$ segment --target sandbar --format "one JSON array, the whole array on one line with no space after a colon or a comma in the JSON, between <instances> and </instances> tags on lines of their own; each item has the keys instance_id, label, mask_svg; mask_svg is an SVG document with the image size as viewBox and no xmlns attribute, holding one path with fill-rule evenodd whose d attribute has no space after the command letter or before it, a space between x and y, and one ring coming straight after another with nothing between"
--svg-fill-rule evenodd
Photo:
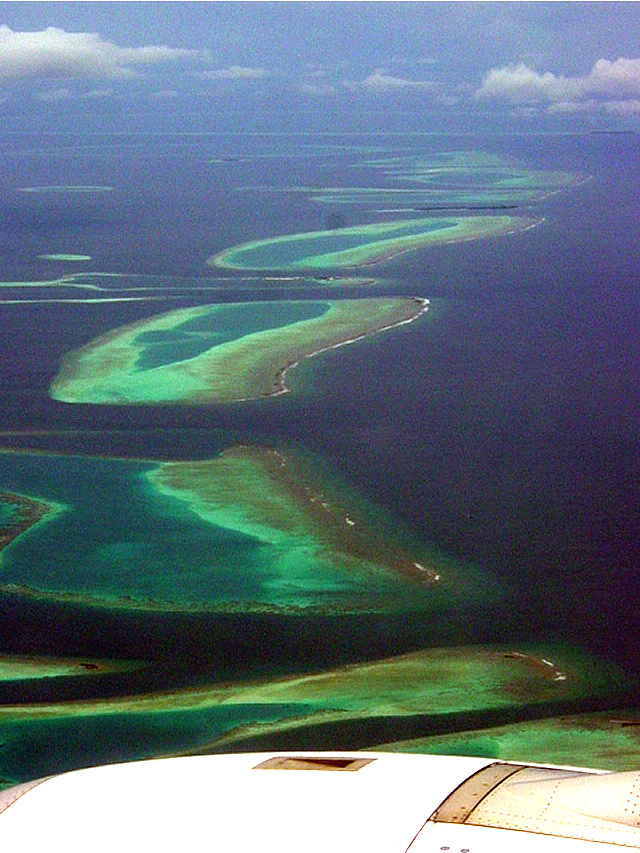
<instances>
[{"instance_id":1,"label":"sandbar","mask_svg":"<svg viewBox=\"0 0 640 853\"><path fill-rule=\"evenodd\" d=\"M185 501L198 516L213 523L273 545L284 545L304 563L304 552L316 551L323 561L363 576L377 572L409 580L419 586L442 583L444 568L433 559L410 552L391 529L375 527L345 502L345 496L321 483L300 459L291 454L265 448L239 446L228 450L213 460L165 463L145 476L161 491ZM317 581L310 576L307 581L313 586Z\"/></svg>"},{"instance_id":2,"label":"sandbar","mask_svg":"<svg viewBox=\"0 0 640 853\"><path fill-rule=\"evenodd\" d=\"M415 320L427 310L428 300L415 298L373 298L360 300L302 301L222 304L208 305L176 310L114 329L66 356L50 387L50 396L63 402L111 405L187 403L192 404L225 403L276 396L288 391L287 373L303 359ZM259 330L246 332L243 326Z\"/></svg>"}]
</instances>

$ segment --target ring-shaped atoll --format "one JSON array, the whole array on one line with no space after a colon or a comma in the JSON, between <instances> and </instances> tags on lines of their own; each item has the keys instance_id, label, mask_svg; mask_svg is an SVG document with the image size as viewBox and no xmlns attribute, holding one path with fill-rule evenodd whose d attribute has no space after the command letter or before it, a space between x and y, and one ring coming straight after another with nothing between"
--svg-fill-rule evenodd
<instances>
[{"instance_id":1,"label":"ring-shaped atoll","mask_svg":"<svg viewBox=\"0 0 640 853\"><path fill-rule=\"evenodd\" d=\"M180 403L200 404L232 402L281 394L287 390L286 375L300 360L392 327L410 322L426 311L427 300L400 297L356 300L265 302L208 305L176 310L112 330L66 357L50 388L51 397L64 402L114 405Z\"/></svg>"},{"instance_id":2,"label":"ring-shaped atoll","mask_svg":"<svg viewBox=\"0 0 640 853\"><path fill-rule=\"evenodd\" d=\"M207 263L212 266L235 269L258 270L325 270L358 267L381 262L403 253L441 244L465 241L511 233L535 225L536 221L528 218L503 215L499 216L469 216L427 217L398 221L380 222L330 230L305 232L252 241L226 249L209 258Z\"/></svg>"}]
</instances>

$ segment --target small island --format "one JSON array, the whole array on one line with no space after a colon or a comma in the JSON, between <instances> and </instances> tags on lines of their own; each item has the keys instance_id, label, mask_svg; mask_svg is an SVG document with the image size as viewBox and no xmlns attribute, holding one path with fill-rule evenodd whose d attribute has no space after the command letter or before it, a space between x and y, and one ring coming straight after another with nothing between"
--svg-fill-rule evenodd
<instances>
[{"instance_id":1,"label":"small island","mask_svg":"<svg viewBox=\"0 0 640 853\"><path fill-rule=\"evenodd\" d=\"M51 397L62 402L113 405L186 403L194 404L227 403L279 395L288 391L287 373L304 359L415 320L427 310L428 299L398 297L353 300L265 302L208 305L176 310L114 329L66 357L50 387Z\"/></svg>"}]
</instances>

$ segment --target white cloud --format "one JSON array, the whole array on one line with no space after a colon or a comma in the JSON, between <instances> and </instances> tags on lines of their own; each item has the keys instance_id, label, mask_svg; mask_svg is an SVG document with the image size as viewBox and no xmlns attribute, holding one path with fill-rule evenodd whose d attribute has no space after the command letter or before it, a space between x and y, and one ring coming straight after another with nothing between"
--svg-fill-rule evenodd
<instances>
[{"instance_id":1,"label":"white cloud","mask_svg":"<svg viewBox=\"0 0 640 853\"><path fill-rule=\"evenodd\" d=\"M157 90L151 93L150 96L153 100L162 101L169 101L175 99L179 97L179 92L174 89L163 89L161 90Z\"/></svg>"},{"instance_id":2,"label":"white cloud","mask_svg":"<svg viewBox=\"0 0 640 853\"><path fill-rule=\"evenodd\" d=\"M517 104L537 104L546 105L550 112L588 112L601 111L620 114L628 114L636 112L634 105L640 97L640 59L620 58L614 61L599 59L587 75L570 77L547 72L539 73L523 63L492 70L484 77L480 88L475 95L477 99L492 99Z\"/></svg>"},{"instance_id":3,"label":"white cloud","mask_svg":"<svg viewBox=\"0 0 640 853\"><path fill-rule=\"evenodd\" d=\"M298 88L302 93L314 96L332 95L336 93L336 87L328 83L320 83L302 82Z\"/></svg>"},{"instance_id":4,"label":"white cloud","mask_svg":"<svg viewBox=\"0 0 640 853\"><path fill-rule=\"evenodd\" d=\"M631 99L623 101L610 101L604 102L601 106L602 111L607 113L621 116L636 115L640 115L640 99Z\"/></svg>"},{"instance_id":5,"label":"white cloud","mask_svg":"<svg viewBox=\"0 0 640 853\"><path fill-rule=\"evenodd\" d=\"M170 48L165 46L148 46L133 48L126 48L104 40L97 33L69 32L53 27L33 32L16 32L3 25L0 29L0 80L4 81L34 78L55 78L59 79L80 78L123 79L137 76L137 68L167 61L197 56L197 51Z\"/></svg>"},{"instance_id":6,"label":"white cloud","mask_svg":"<svg viewBox=\"0 0 640 853\"><path fill-rule=\"evenodd\" d=\"M235 65L228 68L214 70L203 72L200 76L207 79L219 80L262 79L269 76L269 71L264 68L254 68Z\"/></svg>"},{"instance_id":7,"label":"white cloud","mask_svg":"<svg viewBox=\"0 0 640 853\"><path fill-rule=\"evenodd\" d=\"M309 77L317 79L318 78L323 78L327 76L329 72L329 68L325 64L321 63L310 63L305 63L304 70Z\"/></svg>"},{"instance_id":8,"label":"white cloud","mask_svg":"<svg viewBox=\"0 0 640 853\"><path fill-rule=\"evenodd\" d=\"M89 99L98 99L110 97L113 93L113 90L105 88L99 89L93 89L85 92L82 97Z\"/></svg>"},{"instance_id":9,"label":"white cloud","mask_svg":"<svg viewBox=\"0 0 640 853\"><path fill-rule=\"evenodd\" d=\"M41 92L36 95L38 100L48 102L54 102L68 100L74 96L69 88L60 88Z\"/></svg>"},{"instance_id":10,"label":"white cloud","mask_svg":"<svg viewBox=\"0 0 640 853\"><path fill-rule=\"evenodd\" d=\"M366 78L360 81L345 82L345 86L353 90L367 91L375 93L395 93L405 91L436 91L438 88L437 84L427 81L421 81L402 78L388 74L386 70L382 68L378 68Z\"/></svg>"},{"instance_id":11,"label":"white cloud","mask_svg":"<svg viewBox=\"0 0 640 853\"><path fill-rule=\"evenodd\" d=\"M517 103L546 100L554 101L573 97L579 93L574 80L571 84L568 78L556 77L552 72L539 73L533 70L523 63L513 66L509 66L498 69L491 69L484 79L475 97L500 100Z\"/></svg>"},{"instance_id":12,"label":"white cloud","mask_svg":"<svg viewBox=\"0 0 640 853\"><path fill-rule=\"evenodd\" d=\"M598 101L591 99L592 100L577 102L561 102L553 105L549 108L549 112L554 113L574 114L581 113L590 113L599 112L611 115L623 116L640 115L640 99L633 99L617 101Z\"/></svg>"}]
</instances>

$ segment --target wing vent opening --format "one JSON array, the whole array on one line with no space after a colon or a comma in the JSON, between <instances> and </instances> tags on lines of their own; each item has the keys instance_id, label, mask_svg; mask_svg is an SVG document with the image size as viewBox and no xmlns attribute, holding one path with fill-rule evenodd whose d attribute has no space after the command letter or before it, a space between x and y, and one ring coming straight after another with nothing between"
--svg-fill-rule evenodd
<instances>
[{"instance_id":1,"label":"wing vent opening","mask_svg":"<svg viewBox=\"0 0 640 853\"><path fill-rule=\"evenodd\" d=\"M353 758L346 757L342 758L307 756L275 756L257 765L251 769L303 770L354 772L358 770L377 759Z\"/></svg>"}]
</instances>

